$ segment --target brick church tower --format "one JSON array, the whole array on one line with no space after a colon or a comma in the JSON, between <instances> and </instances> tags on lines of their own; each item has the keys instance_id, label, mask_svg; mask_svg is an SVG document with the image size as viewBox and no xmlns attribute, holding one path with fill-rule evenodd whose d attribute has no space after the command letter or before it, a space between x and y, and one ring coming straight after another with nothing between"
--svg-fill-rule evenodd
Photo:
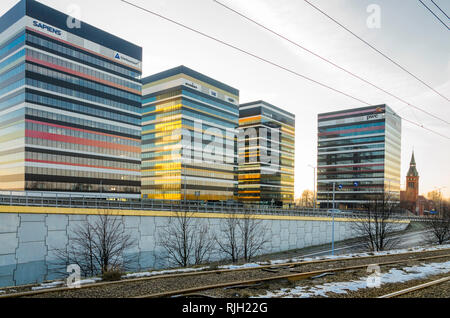
<instances>
[{"instance_id":1,"label":"brick church tower","mask_svg":"<svg viewBox=\"0 0 450 318\"><path fill-rule=\"evenodd\" d=\"M416 168L416 164L414 154L414 150L413 152L409 169L406 178L406 190L405 199L413 204L413 211L416 211L416 203L418 199L419 193L419 176L418 172Z\"/></svg>"}]
</instances>

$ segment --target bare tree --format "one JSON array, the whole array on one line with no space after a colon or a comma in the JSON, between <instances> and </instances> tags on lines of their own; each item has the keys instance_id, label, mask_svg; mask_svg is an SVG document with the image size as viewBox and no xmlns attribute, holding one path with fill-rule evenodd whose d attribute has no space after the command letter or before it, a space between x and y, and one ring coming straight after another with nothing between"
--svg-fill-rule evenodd
<instances>
[{"instance_id":1,"label":"bare tree","mask_svg":"<svg viewBox=\"0 0 450 318\"><path fill-rule=\"evenodd\" d=\"M305 208L310 208L314 206L314 192L310 190L304 190L302 194L301 198L299 201L299 206Z\"/></svg>"},{"instance_id":2,"label":"bare tree","mask_svg":"<svg viewBox=\"0 0 450 318\"><path fill-rule=\"evenodd\" d=\"M441 215L434 216L430 216L425 223L425 226L427 230L426 237L427 242L431 244L437 244L441 245L446 243L450 241L450 212L448 204L444 204L440 212Z\"/></svg>"},{"instance_id":3,"label":"bare tree","mask_svg":"<svg viewBox=\"0 0 450 318\"><path fill-rule=\"evenodd\" d=\"M135 258L126 254L127 250L134 248L137 244L136 240L132 238L131 234L125 231L122 217L113 216L106 213L104 214L95 216L93 221L86 220L82 224L77 226L69 235L69 241L66 248L58 249L54 250L58 266L63 267L58 270L63 273L67 266L74 264L79 266L84 277L93 276L104 273L111 270L126 270L135 262Z\"/></svg>"},{"instance_id":4,"label":"bare tree","mask_svg":"<svg viewBox=\"0 0 450 318\"><path fill-rule=\"evenodd\" d=\"M238 224L239 232L241 239L241 244L242 256L246 261L250 261L255 255L259 254L263 251L265 246L269 241L269 239L267 235L268 231L268 227L263 225L263 220L257 218L253 215L246 211L242 219L239 220Z\"/></svg>"},{"instance_id":5,"label":"bare tree","mask_svg":"<svg viewBox=\"0 0 450 318\"><path fill-rule=\"evenodd\" d=\"M398 231L397 224L393 217L395 212L399 211L398 202L394 200L387 194L385 195L381 194L381 195L369 201L365 204L365 215L360 217L352 223L353 230L356 232L357 236L362 237L367 249L371 251L382 251L395 248L400 242L399 238L392 235L394 232Z\"/></svg>"},{"instance_id":6,"label":"bare tree","mask_svg":"<svg viewBox=\"0 0 450 318\"><path fill-rule=\"evenodd\" d=\"M234 264L242 257L245 261L250 261L254 256L262 252L269 239L267 235L268 231L267 227L263 225L263 221L257 218L248 211L245 211L243 215L232 214L223 221L220 227L220 236L215 236L219 251L228 256Z\"/></svg>"},{"instance_id":7,"label":"bare tree","mask_svg":"<svg viewBox=\"0 0 450 318\"><path fill-rule=\"evenodd\" d=\"M203 223L198 223L196 227L196 234L194 237L194 261L196 265L202 264L209 260L210 255L215 248L215 243L214 238L209 231L208 225Z\"/></svg>"},{"instance_id":8,"label":"bare tree","mask_svg":"<svg viewBox=\"0 0 450 318\"><path fill-rule=\"evenodd\" d=\"M193 217L193 213L187 212L176 212L176 216L170 218L166 226L161 228L158 234L159 238L158 245L161 246L166 253L170 263L177 266L186 267L193 263L197 265L206 261L213 249L214 245L214 239L210 236L208 227L197 219Z\"/></svg>"},{"instance_id":9,"label":"bare tree","mask_svg":"<svg viewBox=\"0 0 450 318\"><path fill-rule=\"evenodd\" d=\"M240 254L239 236L238 229L239 224L239 220L236 214L232 213L229 217L225 218L221 223L219 231L219 235L215 235L215 240L217 244L219 251L226 255L230 257L232 262L234 263L238 261Z\"/></svg>"}]
</instances>

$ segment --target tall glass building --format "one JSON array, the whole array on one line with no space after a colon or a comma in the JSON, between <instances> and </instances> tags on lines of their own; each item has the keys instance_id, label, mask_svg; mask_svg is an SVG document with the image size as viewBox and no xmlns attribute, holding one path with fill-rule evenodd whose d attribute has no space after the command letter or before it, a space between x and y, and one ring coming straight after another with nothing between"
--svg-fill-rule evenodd
<instances>
[{"instance_id":1,"label":"tall glass building","mask_svg":"<svg viewBox=\"0 0 450 318\"><path fill-rule=\"evenodd\" d=\"M239 91L227 85L184 66L180 66L143 79L142 142L142 197L152 199L177 200L196 200L209 201L230 200L235 198L237 185L236 173L237 159L236 137L239 115Z\"/></svg>"},{"instance_id":2,"label":"tall glass building","mask_svg":"<svg viewBox=\"0 0 450 318\"><path fill-rule=\"evenodd\" d=\"M239 151L238 192L239 200L247 203L282 206L287 207L294 202L294 179L295 157L295 115L263 101L257 101L240 105L239 131L240 130L238 147Z\"/></svg>"},{"instance_id":3,"label":"tall glass building","mask_svg":"<svg viewBox=\"0 0 450 318\"><path fill-rule=\"evenodd\" d=\"M400 195L401 143L401 118L389 107L385 105L378 105L335 112L318 114L318 201L321 208L332 207L333 189L333 182L335 186L335 207L343 209L354 209L363 208L363 204L384 194L390 194L390 200L399 201Z\"/></svg>"},{"instance_id":4,"label":"tall glass building","mask_svg":"<svg viewBox=\"0 0 450 318\"><path fill-rule=\"evenodd\" d=\"M118 193L127 196L138 196L140 192L141 76L142 48L85 23L76 21L66 15L36 1L22 0L0 18L0 190L69 192L74 193Z\"/></svg>"}]
</instances>

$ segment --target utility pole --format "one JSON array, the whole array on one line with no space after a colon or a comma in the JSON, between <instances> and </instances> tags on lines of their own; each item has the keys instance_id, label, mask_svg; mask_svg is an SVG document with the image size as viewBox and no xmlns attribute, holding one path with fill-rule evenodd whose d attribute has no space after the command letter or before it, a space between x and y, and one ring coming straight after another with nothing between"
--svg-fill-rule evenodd
<instances>
[{"instance_id":1,"label":"utility pole","mask_svg":"<svg viewBox=\"0 0 450 318\"><path fill-rule=\"evenodd\" d=\"M334 218L335 210L334 212L335 206L335 182L333 182L333 202L332 219L332 256L334 256L334 231L335 233L334 226L334 222L335 224Z\"/></svg>"},{"instance_id":2,"label":"utility pole","mask_svg":"<svg viewBox=\"0 0 450 318\"><path fill-rule=\"evenodd\" d=\"M337 183L333 182L333 200L332 207L333 205L332 212L332 256L334 256L334 246L335 228L334 230L335 226L335 189L336 184ZM339 186L340 191L343 187L343 186L341 183Z\"/></svg>"},{"instance_id":3,"label":"utility pole","mask_svg":"<svg viewBox=\"0 0 450 318\"><path fill-rule=\"evenodd\" d=\"M333 199L332 208L335 209L335 182L333 182Z\"/></svg>"}]
</instances>

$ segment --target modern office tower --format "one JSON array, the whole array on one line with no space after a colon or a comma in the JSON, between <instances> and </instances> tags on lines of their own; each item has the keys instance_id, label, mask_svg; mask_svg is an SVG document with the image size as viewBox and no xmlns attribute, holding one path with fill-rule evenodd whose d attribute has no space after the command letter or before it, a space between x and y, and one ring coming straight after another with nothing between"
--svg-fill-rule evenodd
<instances>
[{"instance_id":1,"label":"modern office tower","mask_svg":"<svg viewBox=\"0 0 450 318\"><path fill-rule=\"evenodd\" d=\"M180 66L143 79L142 149L142 198L172 200L191 200L214 201L234 199L237 186L236 172L237 162L236 138L239 115L239 91L216 80L183 66Z\"/></svg>"},{"instance_id":2,"label":"modern office tower","mask_svg":"<svg viewBox=\"0 0 450 318\"><path fill-rule=\"evenodd\" d=\"M239 127L240 133L238 140L239 160L238 175L239 183L238 196L240 201L248 203L288 207L294 202L294 177L295 155L295 115L263 101L258 101L240 105Z\"/></svg>"},{"instance_id":3,"label":"modern office tower","mask_svg":"<svg viewBox=\"0 0 450 318\"><path fill-rule=\"evenodd\" d=\"M74 20L66 15L36 1L22 0L0 18L0 190L69 192L74 193L111 193L138 197L140 192L141 78L142 49L137 46L83 22Z\"/></svg>"},{"instance_id":4,"label":"modern office tower","mask_svg":"<svg viewBox=\"0 0 450 318\"><path fill-rule=\"evenodd\" d=\"M322 209L332 207L333 201L333 182L335 186L335 208L348 209L360 209L366 203L385 195L389 194L389 201L399 201L400 191L401 139L401 118L389 107L385 105L379 105L320 114L318 116L318 200Z\"/></svg>"}]
</instances>

